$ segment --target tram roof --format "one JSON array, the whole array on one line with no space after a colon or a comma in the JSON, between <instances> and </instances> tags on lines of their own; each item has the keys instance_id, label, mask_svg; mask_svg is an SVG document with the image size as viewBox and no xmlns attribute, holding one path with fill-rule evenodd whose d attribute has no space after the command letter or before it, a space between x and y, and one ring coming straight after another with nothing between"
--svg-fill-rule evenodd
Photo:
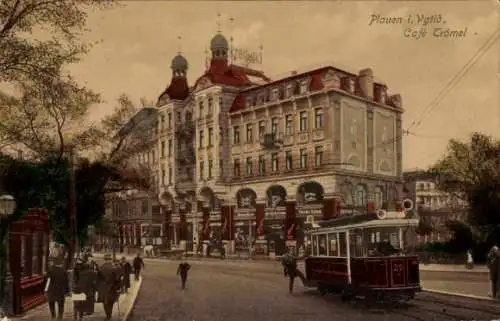
<instances>
[{"instance_id":1,"label":"tram roof","mask_svg":"<svg viewBox=\"0 0 500 321\"><path fill-rule=\"evenodd\" d=\"M349 230L358 229L372 228L393 227L414 227L418 226L419 219L393 218L395 219L376 219L359 223L352 224L346 225L341 225L329 227L321 227L307 232L311 234L316 234L332 232Z\"/></svg>"}]
</instances>

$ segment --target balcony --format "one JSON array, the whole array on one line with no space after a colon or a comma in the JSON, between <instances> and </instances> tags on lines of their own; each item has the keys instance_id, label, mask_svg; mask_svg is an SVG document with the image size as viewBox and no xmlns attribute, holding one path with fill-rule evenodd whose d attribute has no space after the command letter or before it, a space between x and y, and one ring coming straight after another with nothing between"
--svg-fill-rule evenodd
<instances>
[{"instance_id":1,"label":"balcony","mask_svg":"<svg viewBox=\"0 0 500 321\"><path fill-rule=\"evenodd\" d=\"M282 133L266 133L260 137L260 144L266 149L279 149L282 144L283 146L283 137Z\"/></svg>"}]
</instances>

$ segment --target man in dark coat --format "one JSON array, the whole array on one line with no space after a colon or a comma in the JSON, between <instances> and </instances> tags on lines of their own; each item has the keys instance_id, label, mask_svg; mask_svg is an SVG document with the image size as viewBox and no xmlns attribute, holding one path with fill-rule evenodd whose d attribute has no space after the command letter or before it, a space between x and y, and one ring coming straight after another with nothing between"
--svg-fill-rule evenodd
<instances>
[{"instance_id":1,"label":"man in dark coat","mask_svg":"<svg viewBox=\"0 0 500 321\"><path fill-rule=\"evenodd\" d=\"M107 320L111 319L113 307L114 303L118 300L120 287L119 272L120 272L113 263L112 260L111 255L108 254L104 255L105 263L99 267L98 276L98 293L100 300L103 304Z\"/></svg>"},{"instance_id":2,"label":"man in dark coat","mask_svg":"<svg viewBox=\"0 0 500 321\"><path fill-rule=\"evenodd\" d=\"M179 264L177 271L177 275L180 275L182 289L185 289L185 287L188 275L188 271L189 271L191 267L187 262L183 262Z\"/></svg>"},{"instance_id":3,"label":"man in dark coat","mask_svg":"<svg viewBox=\"0 0 500 321\"><path fill-rule=\"evenodd\" d=\"M490 250L487 257L487 266L489 270L491 286L491 297L496 298L497 294L499 280L500 258L500 252L499 248L495 244Z\"/></svg>"},{"instance_id":4,"label":"man in dark coat","mask_svg":"<svg viewBox=\"0 0 500 321\"><path fill-rule=\"evenodd\" d=\"M56 320L56 315L55 308L56 302L58 307L57 320L62 320L64 312L65 301L65 297L69 294L69 281L67 273L63 265L64 262L62 258L56 258L53 265L48 269L48 285L46 288L46 294L49 307L51 315L53 320Z\"/></svg>"},{"instance_id":5,"label":"man in dark coat","mask_svg":"<svg viewBox=\"0 0 500 321\"><path fill-rule=\"evenodd\" d=\"M144 262L141 256L140 257L140 253L139 252L135 258L134 258L133 262L133 266L135 278L135 280L139 280L139 277L141 270L145 268Z\"/></svg>"},{"instance_id":6,"label":"man in dark coat","mask_svg":"<svg viewBox=\"0 0 500 321\"><path fill-rule=\"evenodd\" d=\"M302 280L303 284L305 282L305 278L303 274L297 267L297 259L293 254L291 250L289 249L285 254L282 259L282 264L284 268L284 276L289 278L289 293L291 294L293 293L294 283L295 278L298 277Z\"/></svg>"},{"instance_id":7,"label":"man in dark coat","mask_svg":"<svg viewBox=\"0 0 500 321\"><path fill-rule=\"evenodd\" d=\"M122 257L121 262L121 267L123 271L122 280L122 291L124 292L128 292L128 290L130 287L130 275L132 272L132 267L130 263L126 261L126 257Z\"/></svg>"},{"instance_id":8,"label":"man in dark coat","mask_svg":"<svg viewBox=\"0 0 500 321\"><path fill-rule=\"evenodd\" d=\"M89 261L87 256L84 255L83 259L79 259L75 267L74 276L74 288L73 292L76 294L85 294L85 300L79 301L74 301L74 316L75 320L83 320L83 315L92 315L94 312L95 297L97 277L96 273L94 270L94 268Z\"/></svg>"}]
</instances>

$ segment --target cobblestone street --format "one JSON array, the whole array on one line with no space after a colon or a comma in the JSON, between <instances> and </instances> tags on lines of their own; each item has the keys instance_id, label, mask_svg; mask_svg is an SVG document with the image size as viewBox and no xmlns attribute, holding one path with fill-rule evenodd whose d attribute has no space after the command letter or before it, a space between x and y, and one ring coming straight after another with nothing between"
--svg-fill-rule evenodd
<instances>
[{"instance_id":1,"label":"cobblestone street","mask_svg":"<svg viewBox=\"0 0 500 321\"><path fill-rule=\"evenodd\" d=\"M411 308L412 314L368 309L355 303L344 303L334 296L321 297L315 291L304 288L301 284L296 287L296 293L292 295L287 294L287 281L279 272L279 263L274 266L259 264L239 264L220 262L191 262L192 266L186 290L180 289L180 282L175 273L178 262L165 262L147 262L143 284L131 316L131 321L174 321L261 320L311 321L352 320L420 320L414 315L423 315L425 320L453 320L431 309L419 311L420 307ZM270 268L276 269L276 273L269 273Z\"/></svg>"}]
</instances>

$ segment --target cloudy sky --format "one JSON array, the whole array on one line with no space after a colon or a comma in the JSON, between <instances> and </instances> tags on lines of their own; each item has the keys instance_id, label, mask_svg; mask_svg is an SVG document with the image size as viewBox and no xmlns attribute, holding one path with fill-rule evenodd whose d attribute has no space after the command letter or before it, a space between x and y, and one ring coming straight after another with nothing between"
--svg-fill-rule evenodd
<instances>
[{"instance_id":1,"label":"cloudy sky","mask_svg":"<svg viewBox=\"0 0 500 321\"><path fill-rule=\"evenodd\" d=\"M144 1L126 1L121 8L90 13L89 25L93 30L86 36L90 40L104 40L81 63L73 67L74 75L93 89L102 93L106 102L92 110L91 118L95 121L112 110L116 97L124 91L137 101L142 97L154 101L168 84L171 76L170 63L179 46L178 35L182 36L182 52L191 65L188 74L190 86L203 73L209 40L217 31L217 13L221 14L222 32L228 37L233 34L235 46L256 50L263 44L264 60L260 67L272 78L290 72L324 64L329 64L354 71L369 67L373 69L376 77L384 81L392 93L401 93L405 110L404 129L417 119L422 121L411 129L414 134L404 138L404 168L424 168L441 156L450 137L465 139L471 131L480 131L500 137L499 66L500 48L498 39L468 70L461 79L430 112L424 112L435 98L499 28L500 1L361 2L263 1L248 2ZM420 15L441 17L441 24L430 24L423 28L428 32L424 38L416 39L405 37L405 30L410 27L419 32L423 25L407 25L408 16ZM432 34L434 28L467 29L466 37L457 39L436 38ZM403 18L404 24L370 24L372 16ZM228 22L232 16L234 23Z\"/></svg>"}]
</instances>

